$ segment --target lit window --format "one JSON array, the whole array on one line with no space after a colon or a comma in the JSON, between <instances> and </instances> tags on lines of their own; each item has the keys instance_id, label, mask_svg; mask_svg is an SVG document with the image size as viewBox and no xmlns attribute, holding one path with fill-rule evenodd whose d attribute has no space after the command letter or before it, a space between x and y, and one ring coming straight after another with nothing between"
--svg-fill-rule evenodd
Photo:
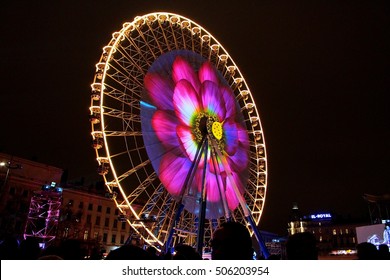
<instances>
[{"instance_id":1,"label":"lit window","mask_svg":"<svg viewBox=\"0 0 390 280\"><path fill-rule=\"evenodd\" d=\"M67 226L65 229L64 227L63 237L66 238L67 237L69 232L69 228Z\"/></svg>"},{"instance_id":2,"label":"lit window","mask_svg":"<svg viewBox=\"0 0 390 280\"><path fill-rule=\"evenodd\" d=\"M347 229L345 229L345 233L348 234L349 234L349 230Z\"/></svg>"},{"instance_id":3,"label":"lit window","mask_svg":"<svg viewBox=\"0 0 390 280\"><path fill-rule=\"evenodd\" d=\"M333 235L337 235L337 233L336 229L333 229Z\"/></svg>"},{"instance_id":4,"label":"lit window","mask_svg":"<svg viewBox=\"0 0 390 280\"><path fill-rule=\"evenodd\" d=\"M319 236L319 242L322 242L323 240L322 236Z\"/></svg>"},{"instance_id":5,"label":"lit window","mask_svg":"<svg viewBox=\"0 0 390 280\"><path fill-rule=\"evenodd\" d=\"M84 233L84 240L88 240L88 230L85 230Z\"/></svg>"}]
</instances>

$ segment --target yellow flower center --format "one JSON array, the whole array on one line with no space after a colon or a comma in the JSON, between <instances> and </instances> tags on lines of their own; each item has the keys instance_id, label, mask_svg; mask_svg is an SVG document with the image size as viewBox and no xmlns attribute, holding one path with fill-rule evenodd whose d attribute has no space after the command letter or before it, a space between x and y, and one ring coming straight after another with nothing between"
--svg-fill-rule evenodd
<instances>
[{"instance_id":1,"label":"yellow flower center","mask_svg":"<svg viewBox=\"0 0 390 280\"><path fill-rule=\"evenodd\" d=\"M213 136L218 140L221 140L223 136L223 134L222 123L215 121L214 123L213 121L212 128L212 132Z\"/></svg>"}]
</instances>

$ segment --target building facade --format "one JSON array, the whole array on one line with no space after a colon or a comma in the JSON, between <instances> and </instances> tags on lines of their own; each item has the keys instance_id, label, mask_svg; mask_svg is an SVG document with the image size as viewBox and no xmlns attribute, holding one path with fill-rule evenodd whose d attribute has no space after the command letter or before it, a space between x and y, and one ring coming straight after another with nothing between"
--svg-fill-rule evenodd
<instances>
[{"instance_id":1,"label":"building facade","mask_svg":"<svg viewBox=\"0 0 390 280\"><path fill-rule=\"evenodd\" d=\"M9 155L0 153L0 239L11 235L20 240L32 234L25 234L29 227L29 217L31 209L39 209L43 205L32 205L39 203L36 197L40 198L45 193L44 188L51 185L61 186L61 193L56 195L62 195L58 199L61 203L56 226L55 239L52 243L59 243L68 239L78 240L86 250L88 256L93 249L99 248L102 252L108 252L125 243L132 234L129 223L118 220L118 210L113 200L105 195L104 190L98 191L94 188L87 188L79 186L71 186L61 182L63 170L59 168Z\"/></svg>"},{"instance_id":2,"label":"building facade","mask_svg":"<svg viewBox=\"0 0 390 280\"><path fill-rule=\"evenodd\" d=\"M63 190L63 200L57 235L57 240L72 239L78 240L82 243L89 253L94 249L98 248L103 252L107 253L116 248L124 244L132 234L130 226L127 222L118 220L119 212L113 200L100 193L91 193L83 188L65 187Z\"/></svg>"},{"instance_id":3,"label":"building facade","mask_svg":"<svg viewBox=\"0 0 390 280\"><path fill-rule=\"evenodd\" d=\"M63 172L62 169L33 161L1 153L0 154L0 235L1 238L7 235L13 235L22 240L30 207L31 199L35 191L40 191L43 185L51 184L52 182L59 183Z\"/></svg>"}]
</instances>

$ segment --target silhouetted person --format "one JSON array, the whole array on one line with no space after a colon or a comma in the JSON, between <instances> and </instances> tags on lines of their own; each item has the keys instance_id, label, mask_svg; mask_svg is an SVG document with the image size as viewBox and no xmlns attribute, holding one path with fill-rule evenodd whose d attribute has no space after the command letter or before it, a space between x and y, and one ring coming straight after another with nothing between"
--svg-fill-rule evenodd
<instances>
[{"instance_id":1,"label":"silhouetted person","mask_svg":"<svg viewBox=\"0 0 390 280\"><path fill-rule=\"evenodd\" d=\"M85 253L83 249L79 240L72 239L68 239L63 241L60 246L60 257L66 260L80 260L84 259Z\"/></svg>"},{"instance_id":2,"label":"silhouetted person","mask_svg":"<svg viewBox=\"0 0 390 280\"><path fill-rule=\"evenodd\" d=\"M39 245L39 241L37 239L33 238L28 238L26 239L21 241L19 248L19 258L22 260L35 260L39 258L41 254L41 249Z\"/></svg>"},{"instance_id":3,"label":"silhouetted person","mask_svg":"<svg viewBox=\"0 0 390 280\"><path fill-rule=\"evenodd\" d=\"M236 222L227 222L222 224L214 233L211 241L212 255L212 260L252 260L254 251L252 247L252 240L250 234L248 230L243 224Z\"/></svg>"},{"instance_id":4,"label":"silhouetted person","mask_svg":"<svg viewBox=\"0 0 390 280\"><path fill-rule=\"evenodd\" d=\"M367 242L362 242L357 245L357 256L359 260L377 260L379 256L378 255L378 251L375 245L371 243Z\"/></svg>"},{"instance_id":5,"label":"silhouetted person","mask_svg":"<svg viewBox=\"0 0 390 280\"><path fill-rule=\"evenodd\" d=\"M380 244L378 247L378 253L379 259L384 260L390 260L390 256L389 247L385 244Z\"/></svg>"},{"instance_id":6,"label":"silhouetted person","mask_svg":"<svg viewBox=\"0 0 390 280\"><path fill-rule=\"evenodd\" d=\"M156 259L157 260L162 258L159 255L158 251L155 247L151 246L149 246L146 250L146 251L150 256L152 259Z\"/></svg>"},{"instance_id":7,"label":"silhouetted person","mask_svg":"<svg viewBox=\"0 0 390 280\"><path fill-rule=\"evenodd\" d=\"M145 250L137 246L132 245L128 244L129 245L123 245L120 247L114 250L110 251L106 258L106 260L151 260L155 259Z\"/></svg>"},{"instance_id":8,"label":"silhouetted person","mask_svg":"<svg viewBox=\"0 0 390 280\"><path fill-rule=\"evenodd\" d=\"M318 260L318 253L316 241L315 237L312 233L308 232L303 232L301 233L297 233L293 235L289 236L286 245L286 249L287 259L294 260Z\"/></svg>"},{"instance_id":9,"label":"silhouetted person","mask_svg":"<svg viewBox=\"0 0 390 280\"><path fill-rule=\"evenodd\" d=\"M14 260L19 259L19 243L17 239L13 236L5 236L4 239L0 241L0 259L3 260Z\"/></svg>"},{"instance_id":10,"label":"silhouetted person","mask_svg":"<svg viewBox=\"0 0 390 280\"><path fill-rule=\"evenodd\" d=\"M176 253L173 255L172 259L175 260L202 260L202 258L200 254L192 247L190 245L182 244L178 244L180 245L176 245L175 248Z\"/></svg>"}]
</instances>

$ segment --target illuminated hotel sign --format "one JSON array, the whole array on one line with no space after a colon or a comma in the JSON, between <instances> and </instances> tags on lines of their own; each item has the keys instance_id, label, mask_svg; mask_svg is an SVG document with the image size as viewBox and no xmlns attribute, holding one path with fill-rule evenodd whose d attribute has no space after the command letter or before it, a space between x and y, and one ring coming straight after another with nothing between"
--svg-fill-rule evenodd
<instances>
[{"instance_id":1,"label":"illuminated hotel sign","mask_svg":"<svg viewBox=\"0 0 390 280\"><path fill-rule=\"evenodd\" d=\"M316 214L313 214L308 217L313 220L322 219L331 219L332 217L333 216L329 213L320 213Z\"/></svg>"}]
</instances>

